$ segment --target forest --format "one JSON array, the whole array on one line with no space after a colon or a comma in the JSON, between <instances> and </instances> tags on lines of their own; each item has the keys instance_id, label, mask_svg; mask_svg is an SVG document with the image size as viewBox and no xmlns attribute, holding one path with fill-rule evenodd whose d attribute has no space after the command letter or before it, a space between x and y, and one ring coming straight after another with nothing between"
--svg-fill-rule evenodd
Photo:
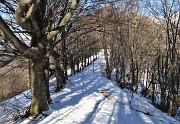
<instances>
[{"instance_id":1,"label":"forest","mask_svg":"<svg viewBox=\"0 0 180 124\"><path fill-rule=\"evenodd\" d=\"M94 67L94 63L97 59L100 51L104 54L105 65L101 73L109 80L113 80L120 89L127 89L136 94L140 92L141 96L149 99L155 107L173 117L180 113L180 0L0 0L0 104L9 99L25 91L30 90L32 95L30 104L25 112L22 116L24 117L37 116L45 111L49 110L49 106L53 103L50 90L51 80L55 78L56 82L54 92L61 92L65 88L69 81L69 77L76 75L90 65L93 64L93 72L97 70Z\"/></svg>"}]
</instances>

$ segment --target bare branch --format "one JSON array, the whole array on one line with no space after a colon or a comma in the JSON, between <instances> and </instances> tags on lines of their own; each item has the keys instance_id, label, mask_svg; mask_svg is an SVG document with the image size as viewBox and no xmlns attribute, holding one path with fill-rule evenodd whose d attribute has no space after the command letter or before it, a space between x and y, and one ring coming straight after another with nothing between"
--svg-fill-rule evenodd
<instances>
[{"instance_id":1,"label":"bare branch","mask_svg":"<svg viewBox=\"0 0 180 124\"><path fill-rule=\"evenodd\" d=\"M77 7L77 6L79 2L79 0L73 0L70 7L70 10L65 16L62 20L60 24L58 29L63 29L61 28L67 25L67 24L70 20L71 19L74 12ZM53 37L59 33L60 33L60 30L53 30L55 31L48 32L47 37L48 41L49 40Z\"/></svg>"},{"instance_id":2,"label":"bare branch","mask_svg":"<svg viewBox=\"0 0 180 124\"><path fill-rule=\"evenodd\" d=\"M2 30L4 34L12 43L21 53L23 53L28 50L28 47L19 40L9 27L6 23L2 18L0 15L0 26L1 32Z\"/></svg>"},{"instance_id":3,"label":"bare branch","mask_svg":"<svg viewBox=\"0 0 180 124\"><path fill-rule=\"evenodd\" d=\"M39 0L20 0L17 7L15 12L16 18L17 23L23 28L27 30L33 29L32 28L32 27L28 21L28 20L33 14L36 10L37 7L39 3ZM27 5L30 4L32 5L30 6L28 11L26 12L25 17L23 11L25 7L25 5Z\"/></svg>"}]
</instances>

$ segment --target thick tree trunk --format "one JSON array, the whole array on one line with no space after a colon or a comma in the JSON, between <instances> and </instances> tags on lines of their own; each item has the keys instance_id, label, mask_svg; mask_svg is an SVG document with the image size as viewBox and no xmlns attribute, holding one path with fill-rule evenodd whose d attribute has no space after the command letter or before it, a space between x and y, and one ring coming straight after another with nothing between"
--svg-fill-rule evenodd
<instances>
[{"instance_id":1,"label":"thick tree trunk","mask_svg":"<svg viewBox=\"0 0 180 124\"><path fill-rule=\"evenodd\" d=\"M45 111L48 110L48 103L46 93L46 86L45 82L43 78L43 60L39 59L35 60L32 60L31 71L31 78L30 76L31 82L32 98L31 104L30 107L28 114L31 115L37 115L41 113L43 112L41 111Z\"/></svg>"},{"instance_id":2,"label":"thick tree trunk","mask_svg":"<svg viewBox=\"0 0 180 124\"><path fill-rule=\"evenodd\" d=\"M63 70L62 70L60 65L60 61L57 54L55 53L54 52L54 57L53 55L55 62L55 72L57 81L56 92L61 91L59 90L63 89L65 82L64 74Z\"/></svg>"},{"instance_id":3,"label":"thick tree trunk","mask_svg":"<svg viewBox=\"0 0 180 124\"><path fill-rule=\"evenodd\" d=\"M56 77L57 81L56 92L61 91L59 90L63 89L65 83L64 74L60 66L58 65L56 65Z\"/></svg>"},{"instance_id":4,"label":"thick tree trunk","mask_svg":"<svg viewBox=\"0 0 180 124\"><path fill-rule=\"evenodd\" d=\"M71 63L70 67L71 65L71 75L73 75L74 77L75 73L75 62L73 57L72 56L70 62L71 60L70 64Z\"/></svg>"},{"instance_id":5,"label":"thick tree trunk","mask_svg":"<svg viewBox=\"0 0 180 124\"><path fill-rule=\"evenodd\" d=\"M48 103L50 104L52 100L51 100L50 96L49 85L49 60L47 57L45 61L47 61L45 63L47 64L44 64L43 68L43 72L44 76L43 74L44 78L43 76L46 86L46 92Z\"/></svg>"},{"instance_id":6,"label":"thick tree trunk","mask_svg":"<svg viewBox=\"0 0 180 124\"><path fill-rule=\"evenodd\" d=\"M165 97L166 97L165 94L165 90L163 86L159 86L161 87L161 103L160 101L161 110L164 112L166 112L167 107L166 109L166 105L165 102L166 104Z\"/></svg>"}]
</instances>

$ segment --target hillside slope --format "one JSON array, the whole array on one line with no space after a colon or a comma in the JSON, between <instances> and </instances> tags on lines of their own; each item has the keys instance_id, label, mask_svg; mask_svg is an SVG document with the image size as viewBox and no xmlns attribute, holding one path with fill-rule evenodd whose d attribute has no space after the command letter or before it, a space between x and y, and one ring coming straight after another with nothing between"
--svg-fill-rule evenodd
<instances>
[{"instance_id":1,"label":"hillside slope","mask_svg":"<svg viewBox=\"0 0 180 124\"><path fill-rule=\"evenodd\" d=\"M54 102L50 105L50 109L39 116L35 118L19 119L13 123L19 123L26 124L24 123L33 124L37 124L35 123L44 124L53 124L57 123L64 124L98 124L180 124L180 123L159 110L152 106L148 100L136 94L132 94L129 90L125 89L120 89L114 84L116 83L109 80L101 74L101 68L104 63L103 55L102 57L101 54L94 64L94 73L93 70L93 65L88 66L81 72L76 74L75 76L69 77L69 80L65 88L60 92L54 94L55 87L53 82L51 85L51 97ZM23 112L24 108L28 107L31 101L26 97L30 97L30 91L26 91L26 92L6 101L3 103L8 111L3 111L2 106L0 109L1 112L0 117L0 123L4 123L13 116L11 114L17 114L17 112Z\"/></svg>"}]
</instances>

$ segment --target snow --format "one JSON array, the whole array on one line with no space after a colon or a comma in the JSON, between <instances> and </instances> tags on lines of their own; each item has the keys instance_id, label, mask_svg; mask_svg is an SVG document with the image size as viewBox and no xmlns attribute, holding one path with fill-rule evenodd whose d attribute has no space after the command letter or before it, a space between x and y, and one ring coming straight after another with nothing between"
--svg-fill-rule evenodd
<instances>
[{"instance_id":1,"label":"snow","mask_svg":"<svg viewBox=\"0 0 180 124\"><path fill-rule=\"evenodd\" d=\"M180 107L179 107L177 112L176 117L175 115L176 120L180 121Z\"/></svg>"},{"instance_id":2,"label":"snow","mask_svg":"<svg viewBox=\"0 0 180 124\"><path fill-rule=\"evenodd\" d=\"M104 57L100 54L99 58L95 61L94 66L94 73L93 70L93 65L88 66L82 71L73 76L70 77L66 86L61 92L54 93L55 88L55 80L53 80L54 83L51 83L50 91L51 93L51 97L53 101L51 105L49 106L49 110L44 112L36 118L29 118L19 119L14 122L10 122L8 123L35 124L53 124L57 123L64 124L132 124L180 124L180 122L168 116L167 114L160 111L150 104L150 101L140 95L131 92L127 89L121 89L117 87L115 82L109 80L100 73L105 62ZM12 114L22 113L30 104L30 100L26 96L30 97L30 91L27 91L21 94L3 102L3 104L0 108L0 123L7 123L7 120L11 120ZM5 112L3 107L7 110Z\"/></svg>"}]
</instances>

